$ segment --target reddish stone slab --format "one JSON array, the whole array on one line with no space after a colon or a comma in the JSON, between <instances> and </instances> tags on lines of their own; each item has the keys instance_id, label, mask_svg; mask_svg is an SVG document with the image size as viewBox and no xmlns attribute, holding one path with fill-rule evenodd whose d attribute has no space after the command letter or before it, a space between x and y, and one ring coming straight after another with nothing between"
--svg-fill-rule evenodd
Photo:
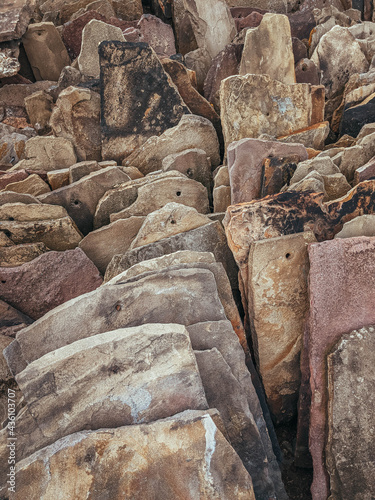
<instances>
[{"instance_id":1,"label":"reddish stone slab","mask_svg":"<svg viewBox=\"0 0 375 500\"><path fill-rule=\"evenodd\" d=\"M344 333L375 323L375 238L357 237L345 239L337 239L309 245L310 269L310 312L308 322L308 349L310 372L311 403L309 440L314 469L312 492L314 499L326 499L329 495L329 481L324 462L324 456L327 434L327 379L326 356Z\"/></svg>"},{"instance_id":2,"label":"reddish stone slab","mask_svg":"<svg viewBox=\"0 0 375 500\"><path fill-rule=\"evenodd\" d=\"M81 48L82 36L82 32L87 23L94 19L104 22L107 22L106 17L93 10L90 10L85 13L72 21L67 22L63 26L61 35L63 43L67 49L69 55L72 60L79 56Z\"/></svg>"},{"instance_id":3,"label":"reddish stone slab","mask_svg":"<svg viewBox=\"0 0 375 500\"><path fill-rule=\"evenodd\" d=\"M8 184L21 181L27 178L29 174L24 170L18 170L20 171L11 172L0 175L0 190L4 189Z\"/></svg>"},{"instance_id":4,"label":"reddish stone slab","mask_svg":"<svg viewBox=\"0 0 375 500\"><path fill-rule=\"evenodd\" d=\"M69 300L87 292L93 291L102 284L102 279L96 267L80 248L63 252L50 251L21 266L10 268L0 268L0 298L23 313L36 320L53 308Z\"/></svg>"}]
</instances>

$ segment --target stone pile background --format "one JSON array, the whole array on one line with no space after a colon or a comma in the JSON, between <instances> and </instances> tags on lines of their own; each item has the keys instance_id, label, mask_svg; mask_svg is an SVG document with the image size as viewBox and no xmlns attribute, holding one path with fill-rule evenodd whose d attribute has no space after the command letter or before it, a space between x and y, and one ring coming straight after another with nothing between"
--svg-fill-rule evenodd
<instances>
[{"instance_id":1,"label":"stone pile background","mask_svg":"<svg viewBox=\"0 0 375 500\"><path fill-rule=\"evenodd\" d=\"M0 5L0 376L0 463L8 464L8 389L16 394L16 494L11 490L6 467L0 471L0 497L23 499L129 499L370 500L374 499L375 263L375 14L372 0L302 0L10 0Z\"/></svg>"}]
</instances>

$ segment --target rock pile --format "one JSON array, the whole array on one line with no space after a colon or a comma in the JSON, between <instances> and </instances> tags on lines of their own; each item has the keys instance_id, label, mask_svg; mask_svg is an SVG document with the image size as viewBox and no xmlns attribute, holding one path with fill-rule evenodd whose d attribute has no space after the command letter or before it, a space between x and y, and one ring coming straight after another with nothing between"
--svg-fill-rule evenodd
<instances>
[{"instance_id":1,"label":"rock pile","mask_svg":"<svg viewBox=\"0 0 375 500\"><path fill-rule=\"evenodd\" d=\"M190 500L297 500L312 499L369 500L375 497L374 467L375 297L375 17L373 1L323 0L9 0L0 6L0 347L0 459L0 497L29 499L82 498Z\"/></svg>"}]
</instances>

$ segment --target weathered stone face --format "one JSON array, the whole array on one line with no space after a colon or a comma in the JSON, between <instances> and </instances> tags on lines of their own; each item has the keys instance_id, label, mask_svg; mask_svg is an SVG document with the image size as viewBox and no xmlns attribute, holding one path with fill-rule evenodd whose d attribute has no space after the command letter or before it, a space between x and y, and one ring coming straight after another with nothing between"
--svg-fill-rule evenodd
<instances>
[{"instance_id":1,"label":"weathered stone face","mask_svg":"<svg viewBox=\"0 0 375 500\"><path fill-rule=\"evenodd\" d=\"M17 193L29 194L33 196L38 196L50 192L50 188L47 183L42 180L40 176L36 174L32 174L25 179L17 182L13 182L8 184L5 189L8 191L18 192Z\"/></svg>"},{"instance_id":2,"label":"weathered stone face","mask_svg":"<svg viewBox=\"0 0 375 500\"><path fill-rule=\"evenodd\" d=\"M62 68L70 65L70 60L66 49L56 28L53 23L42 23L30 24L28 29L22 40L36 80L47 80L58 81Z\"/></svg>"},{"instance_id":3,"label":"weathered stone face","mask_svg":"<svg viewBox=\"0 0 375 500\"><path fill-rule=\"evenodd\" d=\"M102 153L103 159L114 159L120 162L138 148L152 136L159 136L168 129L177 125L183 114L189 111L175 87L170 81L154 51L147 44L126 42L102 42L99 47L99 53L101 69L101 94L102 102L101 115L102 137Z\"/></svg>"},{"instance_id":4,"label":"weathered stone face","mask_svg":"<svg viewBox=\"0 0 375 500\"><path fill-rule=\"evenodd\" d=\"M201 182L209 191L212 176L211 175L211 162L205 151L196 148L194 149L188 149L179 153L169 155L163 159L162 166L162 170L165 171L177 170L185 175L189 178Z\"/></svg>"},{"instance_id":5,"label":"weathered stone face","mask_svg":"<svg viewBox=\"0 0 375 500\"><path fill-rule=\"evenodd\" d=\"M165 23L157 17L149 14L144 14L138 22L137 26L141 33L140 41L150 45L159 57L169 57L176 54L174 35L172 27L168 24Z\"/></svg>"},{"instance_id":6,"label":"weathered stone face","mask_svg":"<svg viewBox=\"0 0 375 500\"><path fill-rule=\"evenodd\" d=\"M371 237L375 236L375 215L362 215L356 217L350 221L346 222L343 226L341 231L335 235L335 238L349 238L359 236L366 236Z\"/></svg>"},{"instance_id":7,"label":"weathered stone face","mask_svg":"<svg viewBox=\"0 0 375 500\"><path fill-rule=\"evenodd\" d=\"M307 245L317 240L311 232L302 233L257 241L251 244L248 261L248 290L249 314L254 351L270 409L276 421L286 422L295 416L300 383L300 356L305 317L308 307L307 281L309 269Z\"/></svg>"},{"instance_id":8,"label":"weathered stone face","mask_svg":"<svg viewBox=\"0 0 375 500\"><path fill-rule=\"evenodd\" d=\"M369 326L342 336L327 358L328 368L328 438L326 450L326 463L330 478L330 490L332 498L340 498L347 500L357 497L370 498L375 495L375 489L373 479L373 445L374 425L373 418L375 406L373 387L375 380L374 363L375 341L375 332L374 327Z\"/></svg>"},{"instance_id":9,"label":"weathered stone face","mask_svg":"<svg viewBox=\"0 0 375 500\"><path fill-rule=\"evenodd\" d=\"M21 38L24 33L33 14L36 3L36 0L16 0L11 2L11 9L9 3L4 3L0 8L0 42Z\"/></svg>"},{"instance_id":10,"label":"weathered stone face","mask_svg":"<svg viewBox=\"0 0 375 500\"><path fill-rule=\"evenodd\" d=\"M263 17L259 27L247 31L239 71L239 75L254 74L266 74L271 78L279 81L285 84L292 84L296 83L294 64L294 59L290 26L288 18L284 15L267 13Z\"/></svg>"},{"instance_id":11,"label":"weathered stone face","mask_svg":"<svg viewBox=\"0 0 375 500\"><path fill-rule=\"evenodd\" d=\"M113 500L120 500L122 494L118 491L125 491L136 500L154 496L162 497L166 500L186 500L218 498L225 500L255 500L251 479L238 456L218 429L209 414L192 411L148 425L142 425L74 434L39 452L18 465L19 491L27 498L41 497L47 492L54 496L61 491L61 482L54 479L63 477L65 492L68 497L76 495L85 496L89 490L99 495L110 494ZM84 459L90 455L90 473ZM135 464L142 462L142 466L135 468ZM160 448L160 442L167 443ZM133 459L129 463L129 453ZM86 465L77 467L77 463ZM108 478L103 482L102 477ZM52 474L48 475L48 469Z\"/></svg>"}]
</instances>

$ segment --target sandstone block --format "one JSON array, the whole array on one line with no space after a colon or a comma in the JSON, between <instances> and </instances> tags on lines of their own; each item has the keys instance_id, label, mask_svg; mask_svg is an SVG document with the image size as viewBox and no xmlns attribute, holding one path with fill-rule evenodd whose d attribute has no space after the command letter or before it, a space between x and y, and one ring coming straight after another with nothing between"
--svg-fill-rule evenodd
<instances>
[{"instance_id":1,"label":"sandstone block","mask_svg":"<svg viewBox=\"0 0 375 500\"><path fill-rule=\"evenodd\" d=\"M21 181L27 178L28 177L28 173L24 170L19 170L21 171L6 173L6 172L1 174L0 177L0 188L1 190L5 189L7 185L13 183Z\"/></svg>"},{"instance_id":2,"label":"sandstone block","mask_svg":"<svg viewBox=\"0 0 375 500\"><path fill-rule=\"evenodd\" d=\"M141 36L139 41L149 44L155 52L159 58L168 57L176 54L175 40L172 26L163 22L160 18L150 14L143 14L137 24L137 28L140 30Z\"/></svg>"},{"instance_id":3,"label":"sandstone block","mask_svg":"<svg viewBox=\"0 0 375 500\"><path fill-rule=\"evenodd\" d=\"M189 149L165 157L162 162L162 170L165 172L173 170L177 170L185 175L189 178L202 183L209 191L211 182L211 161L204 150L195 148L196 149Z\"/></svg>"},{"instance_id":4,"label":"sandstone block","mask_svg":"<svg viewBox=\"0 0 375 500\"><path fill-rule=\"evenodd\" d=\"M296 143L303 144L307 148L312 148L316 150L323 150L325 143L330 131L329 122L323 122L311 126L304 130L300 131L296 131L289 135L276 138L280 141L287 143Z\"/></svg>"},{"instance_id":5,"label":"sandstone block","mask_svg":"<svg viewBox=\"0 0 375 500\"><path fill-rule=\"evenodd\" d=\"M44 91L38 91L25 98L25 106L29 120L32 126L37 130L43 132L50 131L49 124L54 103L53 102L53 98Z\"/></svg>"},{"instance_id":6,"label":"sandstone block","mask_svg":"<svg viewBox=\"0 0 375 500\"><path fill-rule=\"evenodd\" d=\"M220 212L225 212L230 205L232 204L231 199L231 190L230 186L220 186L213 189L213 205L215 213Z\"/></svg>"},{"instance_id":7,"label":"sandstone block","mask_svg":"<svg viewBox=\"0 0 375 500\"><path fill-rule=\"evenodd\" d=\"M69 172L68 179L69 180L68 184L76 182L82 178L87 176L94 172L100 171L102 168L106 168L107 166L102 167L97 161L93 160L89 161L85 161L79 162L69 168Z\"/></svg>"},{"instance_id":8,"label":"sandstone block","mask_svg":"<svg viewBox=\"0 0 375 500\"><path fill-rule=\"evenodd\" d=\"M344 224L342 230L335 235L335 238L348 238L360 236L364 236L371 237L375 236L375 215L360 215L349 221Z\"/></svg>"},{"instance_id":9,"label":"sandstone block","mask_svg":"<svg viewBox=\"0 0 375 500\"><path fill-rule=\"evenodd\" d=\"M38 196L50 192L50 188L47 183L42 180L40 176L36 174L32 174L25 179L17 182L13 182L8 184L5 189L8 191L12 191L18 193L25 194L29 194L33 196Z\"/></svg>"},{"instance_id":10,"label":"sandstone block","mask_svg":"<svg viewBox=\"0 0 375 500\"><path fill-rule=\"evenodd\" d=\"M32 18L36 4L36 0L17 0L10 3L4 3L0 8L0 42L21 38L26 30L30 20Z\"/></svg>"},{"instance_id":11,"label":"sandstone block","mask_svg":"<svg viewBox=\"0 0 375 500\"><path fill-rule=\"evenodd\" d=\"M43 243L31 243L29 244L13 245L8 247L4 247L0 248L0 267L15 267L31 261L49 250Z\"/></svg>"},{"instance_id":12,"label":"sandstone block","mask_svg":"<svg viewBox=\"0 0 375 500\"><path fill-rule=\"evenodd\" d=\"M63 169L55 170L47 173L48 184L50 185L52 190L55 190L60 188L69 184L69 171L68 167Z\"/></svg>"}]
</instances>

